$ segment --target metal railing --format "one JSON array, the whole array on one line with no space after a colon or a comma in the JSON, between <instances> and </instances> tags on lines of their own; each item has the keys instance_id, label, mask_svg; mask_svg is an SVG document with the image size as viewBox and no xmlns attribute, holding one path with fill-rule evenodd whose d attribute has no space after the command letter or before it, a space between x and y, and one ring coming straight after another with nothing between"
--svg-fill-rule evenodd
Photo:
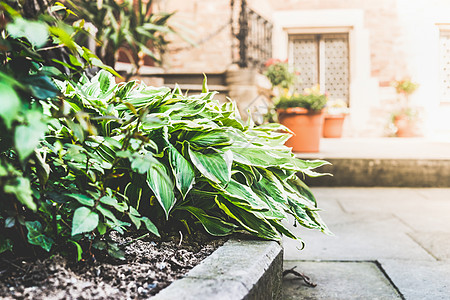
<instances>
[{"instance_id":1,"label":"metal railing","mask_svg":"<svg viewBox=\"0 0 450 300\"><path fill-rule=\"evenodd\" d=\"M263 68L265 62L272 57L272 33L273 27L272 23L264 18L249 7L246 0L231 0L231 7L232 13L231 22L233 39L232 60L241 68Z\"/></svg>"}]
</instances>

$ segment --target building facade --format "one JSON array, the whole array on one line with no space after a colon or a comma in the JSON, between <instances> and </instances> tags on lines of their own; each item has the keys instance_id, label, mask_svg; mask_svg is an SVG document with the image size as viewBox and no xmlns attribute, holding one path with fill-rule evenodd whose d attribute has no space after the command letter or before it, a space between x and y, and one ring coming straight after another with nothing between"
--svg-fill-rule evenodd
<instances>
[{"instance_id":1,"label":"building facade","mask_svg":"<svg viewBox=\"0 0 450 300\"><path fill-rule=\"evenodd\" d=\"M397 96L391 82L397 79L409 78L420 85L418 89L411 97L411 103L421 108L422 126L425 136L450 132L450 123L447 116L450 112L450 0L320 0L269 0L253 1L247 0L247 5L271 24L272 58L287 59L294 69L300 71L301 88L318 83L334 98L340 98L349 104L350 116L346 126L346 136L381 136L389 134L388 126L390 115L396 106ZM166 71L182 73L197 72L218 73L239 69L237 43L239 15L242 1L218 0L167 0L159 2L158 6L167 11L178 11L176 18L178 25L198 46L194 46L179 38L174 39L164 63ZM250 25L249 32L253 30Z\"/></svg>"}]
</instances>

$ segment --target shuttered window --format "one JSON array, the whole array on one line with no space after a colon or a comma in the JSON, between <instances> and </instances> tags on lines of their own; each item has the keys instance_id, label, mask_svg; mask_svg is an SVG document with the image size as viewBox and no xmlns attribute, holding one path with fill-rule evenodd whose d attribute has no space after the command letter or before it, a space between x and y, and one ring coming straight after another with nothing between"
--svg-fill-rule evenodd
<instances>
[{"instance_id":1,"label":"shuttered window","mask_svg":"<svg viewBox=\"0 0 450 300\"><path fill-rule=\"evenodd\" d=\"M322 91L327 91L331 99L341 99L348 102L349 98L349 57L348 34L304 34L302 35L291 35L289 38L289 60L296 71L300 72L299 81L296 87L298 91L303 91L304 88L320 83Z\"/></svg>"}]
</instances>

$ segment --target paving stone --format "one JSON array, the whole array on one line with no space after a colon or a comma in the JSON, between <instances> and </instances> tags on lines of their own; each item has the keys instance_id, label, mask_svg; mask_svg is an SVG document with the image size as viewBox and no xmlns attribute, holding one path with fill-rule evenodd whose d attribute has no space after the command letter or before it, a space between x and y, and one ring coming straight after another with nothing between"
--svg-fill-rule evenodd
<instances>
[{"instance_id":1,"label":"paving stone","mask_svg":"<svg viewBox=\"0 0 450 300\"><path fill-rule=\"evenodd\" d=\"M336 260L353 262L358 261L378 261L387 276L405 299L450 299L450 228L449 224L450 206L450 189L425 188L312 188L320 206L325 208L323 216L336 236L331 238L316 232L297 228L291 228L305 240L306 244L305 250L299 252L291 241L284 240L285 258L296 260ZM313 296L317 298L296 298L298 299L341 299L336 296ZM344 284L346 292L353 292L354 288L351 282ZM358 299L376 299L371 296L354 295ZM363 277L366 271L358 274ZM331 285L327 280L324 285ZM344 297L342 299L353 299Z\"/></svg>"},{"instance_id":2,"label":"paving stone","mask_svg":"<svg viewBox=\"0 0 450 300\"><path fill-rule=\"evenodd\" d=\"M295 270L308 276L317 286L314 288L307 286L299 279L294 279L294 275L287 275L283 281L283 299L288 300L307 299L311 300L316 299L343 299L347 300L352 299L401 299L398 293L374 262L327 262L293 261L285 261L284 268L287 269L297 266Z\"/></svg>"},{"instance_id":3,"label":"paving stone","mask_svg":"<svg viewBox=\"0 0 450 300\"><path fill-rule=\"evenodd\" d=\"M437 259L440 260L445 260L450 261L450 233L446 232L412 232L410 234L413 239Z\"/></svg>"},{"instance_id":4,"label":"paving stone","mask_svg":"<svg viewBox=\"0 0 450 300\"><path fill-rule=\"evenodd\" d=\"M294 228L290 222L286 224L292 232L298 235L304 240L306 245L304 249L300 251L296 242L287 238L283 238L284 255L285 259L289 260L298 259L315 260L319 259L328 260L375 260L379 258L398 258L428 260L434 260L434 258L408 235L409 228L392 215L386 214L360 213L362 214L341 214L335 219L334 217L329 223L326 217L324 222L328 222L330 230L336 235L329 236L317 231L308 230L298 227Z\"/></svg>"},{"instance_id":5,"label":"paving stone","mask_svg":"<svg viewBox=\"0 0 450 300\"><path fill-rule=\"evenodd\" d=\"M360 214L366 212L377 213L392 213L413 231L450 232L450 226L448 226L448 217L450 214L450 189L434 189L388 188L344 188L330 189L324 188L317 190L316 196L320 205L321 198L337 201L340 206L346 213L353 214Z\"/></svg>"},{"instance_id":6,"label":"paving stone","mask_svg":"<svg viewBox=\"0 0 450 300\"><path fill-rule=\"evenodd\" d=\"M406 300L437 300L450 299L450 264L447 262L435 262L413 261L397 260L381 259L379 262L384 270Z\"/></svg>"}]
</instances>

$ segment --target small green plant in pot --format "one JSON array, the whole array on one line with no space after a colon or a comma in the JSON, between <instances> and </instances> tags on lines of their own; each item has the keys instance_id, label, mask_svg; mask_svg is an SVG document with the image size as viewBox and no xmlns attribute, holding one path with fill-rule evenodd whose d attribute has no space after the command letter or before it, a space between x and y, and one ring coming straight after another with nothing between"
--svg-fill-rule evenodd
<instances>
[{"instance_id":1,"label":"small green plant in pot","mask_svg":"<svg viewBox=\"0 0 450 300\"><path fill-rule=\"evenodd\" d=\"M416 91L419 86L417 83L411 81L410 79L406 78L407 79L393 81L391 86L395 87L398 98L398 104L399 108L392 113L391 120L396 128L396 137L413 137L418 135L417 131L417 125L419 118L419 112L418 108L411 105L409 97Z\"/></svg>"},{"instance_id":2,"label":"small green plant in pot","mask_svg":"<svg viewBox=\"0 0 450 300\"><path fill-rule=\"evenodd\" d=\"M318 84L310 88L306 88L303 94L296 94L290 95L286 94L277 99L275 106L277 110L280 123L291 129L294 134L286 143L287 147L292 147L294 152L318 152L323 123L324 109L328 99L328 95L320 91L320 86Z\"/></svg>"},{"instance_id":3,"label":"small green plant in pot","mask_svg":"<svg viewBox=\"0 0 450 300\"><path fill-rule=\"evenodd\" d=\"M268 79L272 85L272 89L273 97L272 96L273 103L279 100L282 96L290 93L291 88L295 83L297 79L297 74L290 71L289 66L287 60L283 61L279 59L271 58L265 64L266 69L264 74ZM271 105L268 110L268 112L265 117L266 121L271 123L275 122L279 122L277 113L274 105Z\"/></svg>"}]
</instances>

